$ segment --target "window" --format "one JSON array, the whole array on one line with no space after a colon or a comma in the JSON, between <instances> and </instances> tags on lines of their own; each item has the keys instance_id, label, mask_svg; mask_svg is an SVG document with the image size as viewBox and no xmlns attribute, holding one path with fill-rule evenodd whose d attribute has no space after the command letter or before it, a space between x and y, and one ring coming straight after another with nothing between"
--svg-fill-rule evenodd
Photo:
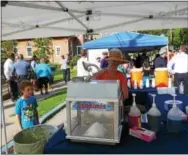
<instances>
[{"instance_id":1,"label":"window","mask_svg":"<svg viewBox=\"0 0 188 155\"><path fill-rule=\"evenodd\" d=\"M82 48L82 46L77 46L77 55L80 55Z\"/></svg>"},{"instance_id":2,"label":"window","mask_svg":"<svg viewBox=\"0 0 188 155\"><path fill-rule=\"evenodd\" d=\"M31 46L27 46L26 51L26 55L30 57L32 56L32 47Z\"/></svg>"},{"instance_id":3,"label":"window","mask_svg":"<svg viewBox=\"0 0 188 155\"><path fill-rule=\"evenodd\" d=\"M60 56L61 52L61 47L60 46L56 46L55 48L56 54L56 56Z\"/></svg>"}]
</instances>

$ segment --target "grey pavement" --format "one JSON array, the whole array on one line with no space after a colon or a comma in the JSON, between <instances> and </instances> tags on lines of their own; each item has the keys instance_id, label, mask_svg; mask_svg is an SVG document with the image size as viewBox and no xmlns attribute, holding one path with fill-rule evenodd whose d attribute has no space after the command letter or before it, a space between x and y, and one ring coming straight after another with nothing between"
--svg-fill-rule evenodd
<instances>
[{"instance_id":1,"label":"grey pavement","mask_svg":"<svg viewBox=\"0 0 188 155\"><path fill-rule=\"evenodd\" d=\"M16 123L15 116L13 116L14 112L14 107L15 103L14 103L9 99L10 100L3 101L4 108L5 114L6 127L7 133L7 141L8 141L12 140L13 136L19 131L18 127ZM35 93L35 95L37 99L37 101L43 100L57 93L61 90L67 86L63 83L65 82L58 82L51 87L54 88L49 90L49 94L45 95L40 95L40 93L39 92ZM66 113L64 113L64 110L61 110L58 114L53 117L47 122L45 123L58 126L63 122L66 117L65 118ZM5 144L4 129L5 128L1 128L1 131L0 138L2 141L0 142L1 146Z\"/></svg>"}]
</instances>

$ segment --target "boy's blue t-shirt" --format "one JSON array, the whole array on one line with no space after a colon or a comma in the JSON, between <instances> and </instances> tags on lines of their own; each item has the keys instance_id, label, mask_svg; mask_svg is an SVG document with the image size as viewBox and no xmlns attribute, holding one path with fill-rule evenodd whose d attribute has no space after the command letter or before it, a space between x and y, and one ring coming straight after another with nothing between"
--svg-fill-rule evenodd
<instances>
[{"instance_id":1,"label":"boy's blue t-shirt","mask_svg":"<svg viewBox=\"0 0 188 155\"><path fill-rule=\"evenodd\" d=\"M20 116L21 118L21 124L23 129L29 128L30 127L34 127L32 126L36 125L36 118L35 111L38 106L36 99L34 96L30 96L29 98L25 99L21 97L21 98L17 100L15 107L15 114Z\"/></svg>"},{"instance_id":2,"label":"boy's blue t-shirt","mask_svg":"<svg viewBox=\"0 0 188 155\"><path fill-rule=\"evenodd\" d=\"M50 66L47 64L37 64L34 71L35 71L35 72L37 76L37 78L46 77L50 78L52 74L52 72Z\"/></svg>"}]
</instances>

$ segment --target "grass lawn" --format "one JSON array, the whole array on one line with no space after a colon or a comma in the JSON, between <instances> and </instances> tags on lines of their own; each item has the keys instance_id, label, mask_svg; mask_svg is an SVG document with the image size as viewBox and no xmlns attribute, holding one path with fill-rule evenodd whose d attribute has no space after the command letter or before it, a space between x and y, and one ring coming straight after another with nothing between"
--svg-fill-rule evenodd
<instances>
[{"instance_id":1,"label":"grass lawn","mask_svg":"<svg viewBox=\"0 0 188 155\"><path fill-rule=\"evenodd\" d=\"M54 108L65 101L66 97L67 89L64 89L62 90L56 94L51 96L46 99L42 100L38 102L38 107L39 117L40 117L45 114L46 114ZM13 114L9 115L9 117L14 117L15 115L16 114Z\"/></svg>"},{"instance_id":2,"label":"grass lawn","mask_svg":"<svg viewBox=\"0 0 188 155\"><path fill-rule=\"evenodd\" d=\"M48 98L39 102L38 103L38 109L39 115L40 117L45 114L47 113L58 105L64 102L66 98L67 89L63 89L63 90L56 94L52 96L51 96Z\"/></svg>"},{"instance_id":3,"label":"grass lawn","mask_svg":"<svg viewBox=\"0 0 188 155\"><path fill-rule=\"evenodd\" d=\"M54 74L54 82L60 81L63 80L63 76L62 71L61 69L57 68ZM75 77L77 74L76 69L71 69L71 77Z\"/></svg>"}]
</instances>

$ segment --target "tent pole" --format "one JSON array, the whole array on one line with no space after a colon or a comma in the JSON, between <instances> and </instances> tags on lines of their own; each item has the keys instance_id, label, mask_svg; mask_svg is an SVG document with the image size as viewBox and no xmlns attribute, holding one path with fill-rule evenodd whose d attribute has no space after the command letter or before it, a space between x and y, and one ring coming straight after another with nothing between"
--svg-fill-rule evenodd
<instances>
[{"instance_id":1,"label":"tent pole","mask_svg":"<svg viewBox=\"0 0 188 155\"><path fill-rule=\"evenodd\" d=\"M63 10L64 11L65 11L72 17L80 24L87 30L89 30L89 27L88 27L82 22L72 13L67 9L69 8L67 8L59 1L55 1Z\"/></svg>"},{"instance_id":2,"label":"tent pole","mask_svg":"<svg viewBox=\"0 0 188 155\"><path fill-rule=\"evenodd\" d=\"M5 121L5 113L4 113L4 107L3 108L2 93L1 93L1 111L2 113L1 113L1 116L2 116L3 128L4 128L4 136L5 136L5 150L7 155L8 154L8 147L7 147L7 131L6 131L6 125L5 122L7 122ZM2 92L2 91L1 91Z\"/></svg>"},{"instance_id":3,"label":"tent pole","mask_svg":"<svg viewBox=\"0 0 188 155\"><path fill-rule=\"evenodd\" d=\"M21 1L23 2L9 1L8 2L7 6L8 5L15 6L28 8L41 9L46 10L57 11L61 12L62 10L63 9L51 6L40 5L32 3L25 2ZM85 13L85 11L75 10L71 9L70 11L76 13L86 14Z\"/></svg>"},{"instance_id":4,"label":"tent pole","mask_svg":"<svg viewBox=\"0 0 188 155\"><path fill-rule=\"evenodd\" d=\"M28 26L30 25L25 25L28 27L21 29L23 30L19 30L4 34L2 34L2 36L6 36L18 33L21 33L22 32L31 30L36 29L36 26L32 25ZM46 27L44 28L49 28L45 26L49 26L52 25L62 22L64 22L75 18L67 18L63 19L57 20L50 22L39 25L39 28ZM21 26L22 25L10 23L3 23L9 25ZM77 18L82 17L84 16L82 15L78 16L76 16ZM74 30L75 29L71 29L70 31L74 31ZM80 30L75 30L75 31L79 31ZM67 29L69 28L64 28ZM55 27L54 29L56 29Z\"/></svg>"},{"instance_id":5,"label":"tent pole","mask_svg":"<svg viewBox=\"0 0 188 155\"><path fill-rule=\"evenodd\" d=\"M135 23L142 21L147 20L147 18L143 18L145 17L134 20L124 22L112 25L104 26L105 27L96 28L95 31L100 31L109 29L122 26Z\"/></svg>"}]
</instances>

